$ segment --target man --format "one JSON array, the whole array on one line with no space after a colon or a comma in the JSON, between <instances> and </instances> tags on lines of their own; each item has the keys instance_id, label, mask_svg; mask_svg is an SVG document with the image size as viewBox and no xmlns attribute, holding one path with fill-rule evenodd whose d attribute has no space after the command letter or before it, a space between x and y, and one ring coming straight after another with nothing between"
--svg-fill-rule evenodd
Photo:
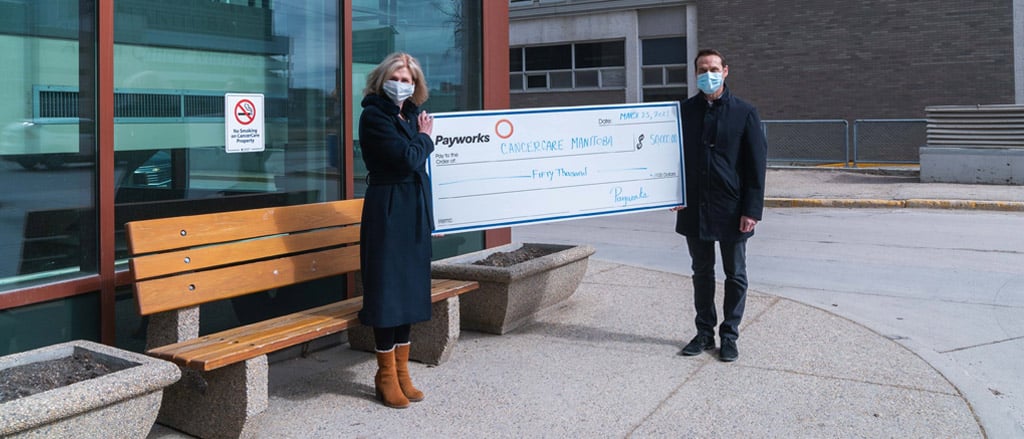
<instances>
[{"instance_id":1,"label":"man","mask_svg":"<svg viewBox=\"0 0 1024 439\"><path fill-rule=\"evenodd\" d=\"M680 355L693 356L715 348L715 327L717 320L715 301L715 241L718 243L726 276L723 306L723 319L717 331L722 343L718 354L721 361L735 361L738 357L738 328L744 311L747 285L745 253L746 240L753 235L755 226L762 217L766 168L767 143L762 131L756 107L732 95L724 83L730 71L722 54L715 50L705 49L698 53L694 62L700 93L686 100L681 107L684 143L686 207L673 208L677 213L676 232L685 235L692 263L697 335L681 350Z\"/></svg>"}]
</instances>

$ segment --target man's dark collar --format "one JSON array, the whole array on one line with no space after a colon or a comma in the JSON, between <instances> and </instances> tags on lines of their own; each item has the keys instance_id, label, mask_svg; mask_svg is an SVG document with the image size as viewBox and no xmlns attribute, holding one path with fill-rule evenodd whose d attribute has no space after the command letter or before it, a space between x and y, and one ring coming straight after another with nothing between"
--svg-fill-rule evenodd
<instances>
[{"instance_id":1,"label":"man's dark collar","mask_svg":"<svg viewBox=\"0 0 1024 439\"><path fill-rule=\"evenodd\" d=\"M721 95L717 98L713 100L708 101L707 96L704 92L700 92L704 101L708 103L713 106L717 106L724 102L728 100L731 94L727 86L723 84L723 91Z\"/></svg>"}]
</instances>

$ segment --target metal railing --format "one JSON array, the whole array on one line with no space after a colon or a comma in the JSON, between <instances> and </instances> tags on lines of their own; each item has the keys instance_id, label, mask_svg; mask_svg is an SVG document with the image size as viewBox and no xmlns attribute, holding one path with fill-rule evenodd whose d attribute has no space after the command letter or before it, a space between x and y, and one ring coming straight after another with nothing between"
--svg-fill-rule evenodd
<instances>
[{"instance_id":1,"label":"metal railing","mask_svg":"<svg viewBox=\"0 0 1024 439\"><path fill-rule=\"evenodd\" d=\"M927 119L859 119L854 121L853 132L853 154L852 161L854 165L858 163L919 163L919 148L927 144Z\"/></svg>"},{"instance_id":2,"label":"metal railing","mask_svg":"<svg viewBox=\"0 0 1024 439\"><path fill-rule=\"evenodd\" d=\"M850 154L847 120L762 120L762 129L768 141L768 162L776 164L799 165L838 163L848 163Z\"/></svg>"},{"instance_id":3,"label":"metal railing","mask_svg":"<svg viewBox=\"0 0 1024 439\"><path fill-rule=\"evenodd\" d=\"M845 167L868 163L898 163L915 164L919 162L919 148L927 143L927 119L858 119L854 121L852 133L848 121L840 119L822 119L818 120L762 120L762 129L768 141L769 147L768 157L769 163L777 165L807 165L840 164Z\"/></svg>"}]
</instances>

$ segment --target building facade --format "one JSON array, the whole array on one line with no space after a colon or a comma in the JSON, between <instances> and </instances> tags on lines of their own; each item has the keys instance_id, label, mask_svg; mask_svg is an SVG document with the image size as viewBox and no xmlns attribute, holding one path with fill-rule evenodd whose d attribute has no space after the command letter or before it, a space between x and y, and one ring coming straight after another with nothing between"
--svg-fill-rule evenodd
<instances>
[{"instance_id":1,"label":"building facade","mask_svg":"<svg viewBox=\"0 0 1024 439\"><path fill-rule=\"evenodd\" d=\"M0 168L0 288L0 355L73 339L90 339L139 351L144 338L144 323L135 310L123 234L126 221L259 207L323 202L361 196L364 174L356 130L366 73L390 52L406 51L420 59L431 88L428 108L433 112L507 108L507 3L471 0L413 1L387 0L50 0L11 0L0 2L0 48L6 56L0 67ZM283 291L269 291L253 302L232 300L207 305L218 318L202 323L204 333L246 319L246 315L312 306L347 296L343 278ZM238 152L230 149L228 93L260 96L264 103L255 110L264 116L263 150ZM508 230L449 235L435 240L435 257L444 257L507 242Z\"/></svg>"},{"instance_id":2,"label":"building facade","mask_svg":"<svg viewBox=\"0 0 1024 439\"><path fill-rule=\"evenodd\" d=\"M965 2L954 0L872 0L853 2L702 0L658 1L650 0L510 0L510 85L512 107L552 106L597 103L626 103L683 98L696 92L690 64L698 48L713 47L724 53L731 70L727 83L734 92L757 105L763 119L809 119L924 118L927 105L1024 103L1024 0L984 0ZM597 44L606 51L595 68L584 59ZM600 84L590 78L594 69L601 70Z\"/></svg>"},{"instance_id":3,"label":"building facade","mask_svg":"<svg viewBox=\"0 0 1024 439\"><path fill-rule=\"evenodd\" d=\"M692 51L687 44L696 41L692 20L695 9L684 1L623 0L611 1L550 1L512 0L510 6L510 103L513 108L683 100L689 93L688 54Z\"/></svg>"}]
</instances>

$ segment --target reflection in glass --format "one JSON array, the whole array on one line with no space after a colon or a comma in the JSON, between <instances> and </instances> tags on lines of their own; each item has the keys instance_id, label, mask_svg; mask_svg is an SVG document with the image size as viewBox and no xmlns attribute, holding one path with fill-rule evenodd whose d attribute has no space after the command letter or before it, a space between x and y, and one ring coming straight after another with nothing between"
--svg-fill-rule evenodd
<instances>
[{"instance_id":1,"label":"reflection in glass","mask_svg":"<svg viewBox=\"0 0 1024 439\"><path fill-rule=\"evenodd\" d=\"M595 88L599 86L599 72L596 70L584 70L575 72L576 86L577 88L595 87Z\"/></svg>"},{"instance_id":2,"label":"reflection in glass","mask_svg":"<svg viewBox=\"0 0 1024 439\"><path fill-rule=\"evenodd\" d=\"M625 69L601 69L601 88L620 87L625 87Z\"/></svg>"},{"instance_id":3,"label":"reflection in glass","mask_svg":"<svg viewBox=\"0 0 1024 439\"><path fill-rule=\"evenodd\" d=\"M351 94L355 132L353 136L355 146L354 161L355 195L364 195L366 170L361 159L361 148L359 144L358 121L361 114L361 102L367 74L390 53L400 51L409 53L419 60L430 89L430 97L424 106L425 110L433 113L453 111L478 110L482 106L480 45L481 39L480 28L481 4L480 0L437 0L414 2L391 0L353 0L353 26L352 35L353 57ZM434 259L483 248L482 232L449 235L434 240Z\"/></svg>"},{"instance_id":4,"label":"reflection in glass","mask_svg":"<svg viewBox=\"0 0 1024 439\"><path fill-rule=\"evenodd\" d=\"M571 89L573 86L573 73L570 71L562 71L558 72L553 72L549 73L550 81L550 87L554 89Z\"/></svg>"},{"instance_id":5,"label":"reflection in glass","mask_svg":"<svg viewBox=\"0 0 1024 439\"><path fill-rule=\"evenodd\" d=\"M612 42L584 43L579 43L575 44L575 68L605 67L625 66L625 48L624 41L614 41Z\"/></svg>"},{"instance_id":6,"label":"reflection in glass","mask_svg":"<svg viewBox=\"0 0 1024 439\"><path fill-rule=\"evenodd\" d=\"M556 46L538 46L525 48L526 71L568 69L572 68L572 45L558 45Z\"/></svg>"},{"instance_id":7,"label":"reflection in glass","mask_svg":"<svg viewBox=\"0 0 1024 439\"><path fill-rule=\"evenodd\" d=\"M115 222L119 232L125 222L142 219L339 200L343 178L339 150L342 126L339 51L339 2L332 0L282 0L238 1L216 0L116 0L114 62L115 110ZM246 322L247 316L258 313L265 318L334 301L346 296L343 280L329 277L313 285L294 286L202 305L201 333L206 333ZM263 151L229 152L226 144L236 112L225 107L227 93L262 94L264 105L253 110L264 118ZM118 291L118 343L128 347L138 346L144 336L145 318L137 322L131 295L125 290ZM119 260L127 256L121 239L117 246Z\"/></svg>"},{"instance_id":8,"label":"reflection in glass","mask_svg":"<svg viewBox=\"0 0 1024 439\"><path fill-rule=\"evenodd\" d=\"M79 30L79 23L88 22L94 11L80 10L78 0L54 0L46 2L31 0L7 0L0 3L0 51L4 57L0 69L3 85L0 89L0 191L0 223L0 291L96 272L95 158L93 73L94 35Z\"/></svg>"},{"instance_id":9,"label":"reflection in glass","mask_svg":"<svg viewBox=\"0 0 1024 439\"><path fill-rule=\"evenodd\" d=\"M128 221L157 217L335 200L340 198L340 125L337 2L294 0L243 2L209 1L168 2L160 0L120 0L115 3L115 90L116 222L119 229ZM256 109L264 118L263 151L230 153L225 146L230 112L225 111L225 93L261 94L265 107ZM118 258L127 256L119 246Z\"/></svg>"},{"instance_id":10,"label":"reflection in glass","mask_svg":"<svg viewBox=\"0 0 1024 439\"><path fill-rule=\"evenodd\" d=\"M660 38L646 39L642 41L642 64L646 65L683 64L687 63L686 56L686 37L669 37L667 38Z\"/></svg>"}]
</instances>

